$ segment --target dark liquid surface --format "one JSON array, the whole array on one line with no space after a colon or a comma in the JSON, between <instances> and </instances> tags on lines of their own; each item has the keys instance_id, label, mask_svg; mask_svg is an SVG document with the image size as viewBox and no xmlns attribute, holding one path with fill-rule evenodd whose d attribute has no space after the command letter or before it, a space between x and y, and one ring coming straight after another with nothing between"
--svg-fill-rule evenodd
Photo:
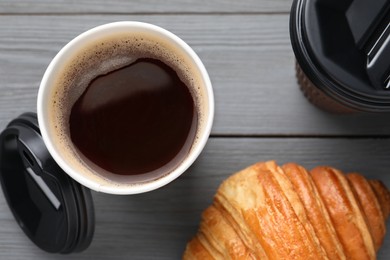
<instances>
[{"instance_id":1,"label":"dark liquid surface","mask_svg":"<svg viewBox=\"0 0 390 260\"><path fill-rule=\"evenodd\" d=\"M147 173L160 169L165 172L174 169L187 155L195 138L197 123L194 101L188 88L180 79L174 70L159 60L149 59L139 59L130 65L104 75L95 78L73 106L70 117L70 132L72 141L82 154L94 163L104 169L115 174L130 175Z\"/></svg>"}]
</instances>

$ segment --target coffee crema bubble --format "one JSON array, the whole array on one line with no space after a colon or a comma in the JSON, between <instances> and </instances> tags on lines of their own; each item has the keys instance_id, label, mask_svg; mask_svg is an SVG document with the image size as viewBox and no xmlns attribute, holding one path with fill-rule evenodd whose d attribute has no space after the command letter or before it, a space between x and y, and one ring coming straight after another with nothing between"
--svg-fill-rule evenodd
<instances>
[{"instance_id":1,"label":"coffee crema bubble","mask_svg":"<svg viewBox=\"0 0 390 260\"><path fill-rule=\"evenodd\" d=\"M52 94L50 106L51 132L59 149L66 160L83 174L96 175L108 181L135 183L139 181L151 181L162 177L177 168L193 148L202 132L205 124L204 117L208 109L203 102L206 95L201 78L201 74L187 55L171 43L158 37L144 33L127 35L122 33L96 40L81 47L68 61L59 72L52 90ZM72 141L69 121L75 104L95 79L122 69L143 60L160 61L173 70L188 89L193 100L195 125L192 125L193 139L184 156L176 158L172 163L168 163L140 171L139 174L135 171L127 173L123 170L118 172L95 161L90 157L81 152ZM123 118L123 120L133 120L130 118ZM126 135L124 130L122 137ZM156 142L155 146L160 145Z\"/></svg>"}]
</instances>

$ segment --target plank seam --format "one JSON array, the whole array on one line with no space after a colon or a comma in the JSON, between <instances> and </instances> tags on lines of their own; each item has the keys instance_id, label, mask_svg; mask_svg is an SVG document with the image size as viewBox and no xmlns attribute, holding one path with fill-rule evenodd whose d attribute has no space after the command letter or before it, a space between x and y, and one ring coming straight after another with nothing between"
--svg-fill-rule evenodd
<instances>
[{"instance_id":1,"label":"plank seam","mask_svg":"<svg viewBox=\"0 0 390 260\"><path fill-rule=\"evenodd\" d=\"M390 135L363 135L365 134L359 135L330 135L332 134L319 135L309 134L311 135L303 134L211 134L210 137L211 138L221 139L226 138L249 139L257 138L262 139L390 139Z\"/></svg>"}]
</instances>

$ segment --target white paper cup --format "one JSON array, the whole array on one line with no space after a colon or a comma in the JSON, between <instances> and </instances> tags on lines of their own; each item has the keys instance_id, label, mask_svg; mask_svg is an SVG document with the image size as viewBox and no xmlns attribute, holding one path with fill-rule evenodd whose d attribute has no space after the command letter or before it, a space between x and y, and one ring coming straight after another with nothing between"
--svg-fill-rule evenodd
<instances>
[{"instance_id":1,"label":"white paper cup","mask_svg":"<svg viewBox=\"0 0 390 260\"><path fill-rule=\"evenodd\" d=\"M49 65L44 75L39 89L37 107L39 124L44 142L51 155L60 167L70 176L81 184L95 191L113 194L134 194L150 191L166 185L178 177L190 167L202 151L208 139L212 125L214 113L214 100L212 86L207 72L203 64L195 52L182 40L168 31L157 26L146 23L127 21L102 25L85 32L75 38L62 48ZM98 167L92 166L78 153L69 137L59 141L59 132L53 125L53 102L57 97L53 93L58 90L58 80L63 77L64 72L81 51L95 42L103 41L114 35L123 35L129 36L141 34L167 46L176 55L180 56L193 71L198 81L196 85L201 94L201 101L198 108L201 114L201 121L198 125L197 136L188 155L174 170L157 177L146 176L142 174L125 176L109 173ZM62 126L65 128L70 126Z\"/></svg>"}]
</instances>

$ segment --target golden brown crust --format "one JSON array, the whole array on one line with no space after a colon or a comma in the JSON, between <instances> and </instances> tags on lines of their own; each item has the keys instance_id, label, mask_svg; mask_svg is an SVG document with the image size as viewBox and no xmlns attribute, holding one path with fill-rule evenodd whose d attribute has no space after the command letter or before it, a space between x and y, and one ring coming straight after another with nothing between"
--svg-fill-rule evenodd
<instances>
[{"instance_id":1,"label":"golden brown crust","mask_svg":"<svg viewBox=\"0 0 390 260\"><path fill-rule=\"evenodd\" d=\"M314 181L325 204L329 213L336 232L345 251L347 258L352 259L375 259L376 255L374 248L373 242L361 210L344 175L339 171L330 167L316 167L311 172Z\"/></svg>"},{"instance_id":2,"label":"golden brown crust","mask_svg":"<svg viewBox=\"0 0 390 260\"><path fill-rule=\"evenodd\" d=\"M197 236L196 236L187 244L186 249L183 256L183 259L195 259L212 260L214 259L204 247L200 242Z\"/></svg>"},{"instance_id":3,"label":"golden brown crust","mask_svg":"<svg viewBox=\"0 0 390 260\"><path fill-rule=\"evenodd\" d=\"M218 190L215 199L218 206L222 208L231 215L231 218L237 225L244 235L245 244L258 256L262 259L267 259L270 257L265 251L270 251L267 247L267 243L259 243L258 238L258 234L252 230L257 228L258 222L250 222L256 219L251 217L255 215L255 210L259 205L263 205L265 198L263 189L258 184L257 171L255 167L248 167L224 181ZM256 189L252 189L253 185L255 185Z\"/></svg>"},{"instance_id":4,"label":"golden brown crust","mask_svg":"<svg viewBox=\"0 0 390 260\"><path fill-rule=\"evenodd\" d=\"M200 239L202 244L207 245L214 248L213 252L216 251L218 252L212 256L216 258L220 257L224 259L240 259L244 260L249 259L255 259L252 256L252 252L245 245L239 236L234 229L230 224L224 217L222 213L214 206L211 206L205 210L202 215L203 222L201 223L200 230L204 235ZM204 238L207 237L207 240Z\"/></svg>"},{"instance_id":5,"label":"golden brown crust","mask_svg":"<svg viewBox=\"0 0 390 260\"><path fill-rule=\"evenodd\" d=\"M376 252L383 240L385 221L390 212L390 193L382 183L373 181L367 182L361 175L351 174L346 177L338 170L328 167L318 167L309 172L297 164L290 163L280 167L273 161L254 164L223 181L216 194L213 205L206 209L203 214L199 232L187 246L183 259L375 259Z\"/></svg>"},{"instance_id":6,"label":"golden brown crust","mask_svg":"<svg viewBox=\"0 0 390 260\"><path fill-rule=\"evenodd\" d=\"M387 220L390 214L390 192L382 182L378 180L370 180L369 182L374 192L375 193L379 203L380 204L384 219Z\"/></svg>"},{"instance_id":7,"label":"golden brown crust","mask_svg":"<svg viewBox=\"0 0 390 260\"><path fill-rule=\"evenodd\" d=\"M265 191L266 197L266 206L267 210L263 216L259 215L258 219L270 219L270 223L264 223L261 227L262 230L266 224L269 228L268 237L274 237L278 251L282 248L285 253L279 255L278 259L297 259L304 255L306 259L323 259L327 257L322 249L310 223L308 223L303 206L300 200L294 191L290 182L281 169L277 166L275 162L268 162L263 165L262 170L258 172L258 177Z\"/></svg>"},{"instance_id":8,"label":"golden brown crust","mask_svg":"<svg viewBox=\"0 0 390 260\"><path fill-rule=\"evenodd\" d=\"M344 252L325 206L312 179L306 169L294 163L289 163L282 166L285 173L293 185L305 208L305 212L315 231L317 236L321 242L321 244L325 251L329 259L346 259Z\"/></svg>"},{"instance_id":9,"label":"golden brown crust","mask_svg":"<svg viewBox=\"0 0 390 260\"><path fill-rule=\"evenodd\" d=\"M364 212L369 229L374 242L375 250L378 250L382 244L386 230L385 221L378 201L374 192L371 187L369 183L364 177L360 175L355 173L347 174L347 177L352 186L354 193L358 200Z\"/></svg>"}]
</instances>

